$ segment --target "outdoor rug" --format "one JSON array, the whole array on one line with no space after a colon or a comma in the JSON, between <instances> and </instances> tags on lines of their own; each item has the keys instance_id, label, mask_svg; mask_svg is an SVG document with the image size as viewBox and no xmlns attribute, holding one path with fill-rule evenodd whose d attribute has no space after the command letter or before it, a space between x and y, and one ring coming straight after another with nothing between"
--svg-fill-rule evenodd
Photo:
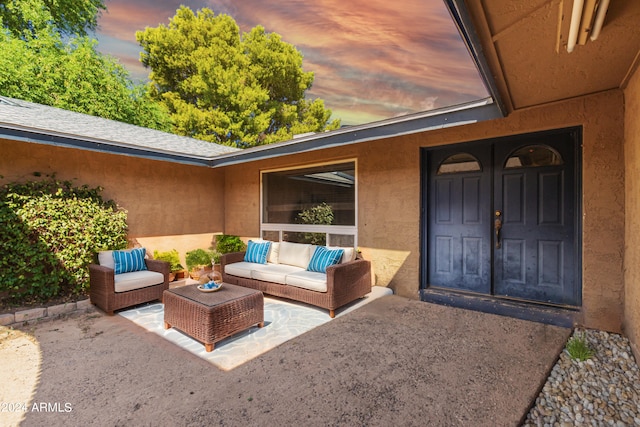
<instances>
[{"instance_id":1,"label":"outdoor rug","mask_svg":"<svg viewBox=\"0 0 640 427\"><path fill-rule=\"evenodd\" d=\"M288 300L265 296L264 301L264 317L265 323L263 329L255 326L216 343L213 352L206 352L203 344L174 328L164 330L164 306L160 303L156 303L140 306L124 311L119 312L118 314L151 332L155 333L224 370L230 370L264 353L289 340L332 320L329 316L328 311L320 308ZM371 293L360 299L336 311L336 318L344 315L380 297L393 294L389 288L374 286Z\"/></svg>"}]
</instances>

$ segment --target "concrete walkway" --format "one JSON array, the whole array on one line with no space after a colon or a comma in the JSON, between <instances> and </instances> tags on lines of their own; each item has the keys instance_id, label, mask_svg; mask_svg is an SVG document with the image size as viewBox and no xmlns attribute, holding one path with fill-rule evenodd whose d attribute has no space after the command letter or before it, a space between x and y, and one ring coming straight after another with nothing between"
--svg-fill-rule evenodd
<instances>
[{"instance_id":1,"label":"concrete walkway","mask_svg":"<svg viewBox=\"0 0 640 427\"><path fill-rule=\"evenodd\" d=\"M540 389L571 331L563 328L388 296L375 300L359 309L316 328L230 371L223 371L155 334L146 331L120 316L107 317L98 312L40 324L33 331L33 351L38 352L39 366L31 397L32 402L59 403L60 411L26 411L21 425L136 425L173 426L192 425L265 426L288 425L319 426L386 426L391 425L414 426L516 426L521 422Z\"/></svg>"}]
</instances>

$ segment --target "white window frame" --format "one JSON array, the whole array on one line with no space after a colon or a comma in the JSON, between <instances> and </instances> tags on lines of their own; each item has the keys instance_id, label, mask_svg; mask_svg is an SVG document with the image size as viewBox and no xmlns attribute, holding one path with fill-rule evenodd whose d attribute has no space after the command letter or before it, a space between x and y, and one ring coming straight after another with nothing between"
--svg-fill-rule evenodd
<instances>
[{"instance_id":1,"label":"white window frame","mask_svg":"<svg viewBox=\"0 0 640 427\"><path fill-rule=\"evenodd\" d=\"M353 235L354 248L358 248L358 164L357 159L352 158L334 161L299 165L294 167L260 170L260 237L262 238L265 231L278 232L279 240L282 242L283 232L300 232L325 233L327 246L333 246L330 237L331 234L342 235ZM336 225L289 224L285 223L264 223L264 202L263 198L264 194L264 182L263 178L265 174L283 171L293 171L297 170L330 165L339 165L346 163L353 163L355 172L354 195L354 226Z\"/></svg>"}]
</instances>

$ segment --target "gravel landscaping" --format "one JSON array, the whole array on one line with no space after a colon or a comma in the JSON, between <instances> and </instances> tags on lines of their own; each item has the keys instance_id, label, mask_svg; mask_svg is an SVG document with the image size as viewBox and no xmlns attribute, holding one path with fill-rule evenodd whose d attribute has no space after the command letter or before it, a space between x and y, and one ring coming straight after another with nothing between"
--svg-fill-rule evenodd
<instances>
[{"instance_id":1,"label":"gravel landscaping","mask_svg":"<svg viewBox=\"0 0 640 427\"><path fill-rule=\"evenodd\" d=\"M632 353L628 339L620 335L596 330L575 330L573 336L584 336L589 346L593 351L593 356L585 361L573 360L565 349L561 354L541 392L537 398L523 425L528 426L558 426L562 427L579 425L588 426L640 426L640 371Z\"/></svg>"}]
</instances>

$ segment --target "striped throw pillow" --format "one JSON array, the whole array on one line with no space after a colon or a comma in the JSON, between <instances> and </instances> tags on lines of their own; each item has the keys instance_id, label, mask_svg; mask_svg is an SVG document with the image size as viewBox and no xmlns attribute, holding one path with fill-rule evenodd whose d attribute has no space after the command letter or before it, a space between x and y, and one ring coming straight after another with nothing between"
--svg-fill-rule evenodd
<instances>
[{"instance_id":1,"label":"striped throw pillow","mask_svg":"<svg viewBox=\"0 0 640 427\"><path fill-rule=\"evenodd\" d=\"M113 251L113 256L115 267L115 274L119 274L136 271L147 270L146 264L144 259L146 254L146 248L137 248L126 251Z\"/></svg>"},{"instance_id":2,"label":"striped throw pillow","mask_svg":"<svg viewBox=\"0 0 640 427\"><path fill-rule=\"evenodd\" d=\"M269 241L260 242L256 242L249 240L245 254L244 261L253 263L266 264L267 262L267 256L270 248L271 242Z\"/></svg>"},{"instance_id":3,"label":"striped throw pillow","mask_svg":"<svg viewBox=\"0 0 640 427\"><path fill-rule=\"evenodd\" d=\"M338 249L330 250L323 246L318 246L314 252L312 257L307 268L308 271L318 272L322 273L326 273L326 267L339 263L342 257L344 250L342 249Z\"/></svg>"}]
</instances>

